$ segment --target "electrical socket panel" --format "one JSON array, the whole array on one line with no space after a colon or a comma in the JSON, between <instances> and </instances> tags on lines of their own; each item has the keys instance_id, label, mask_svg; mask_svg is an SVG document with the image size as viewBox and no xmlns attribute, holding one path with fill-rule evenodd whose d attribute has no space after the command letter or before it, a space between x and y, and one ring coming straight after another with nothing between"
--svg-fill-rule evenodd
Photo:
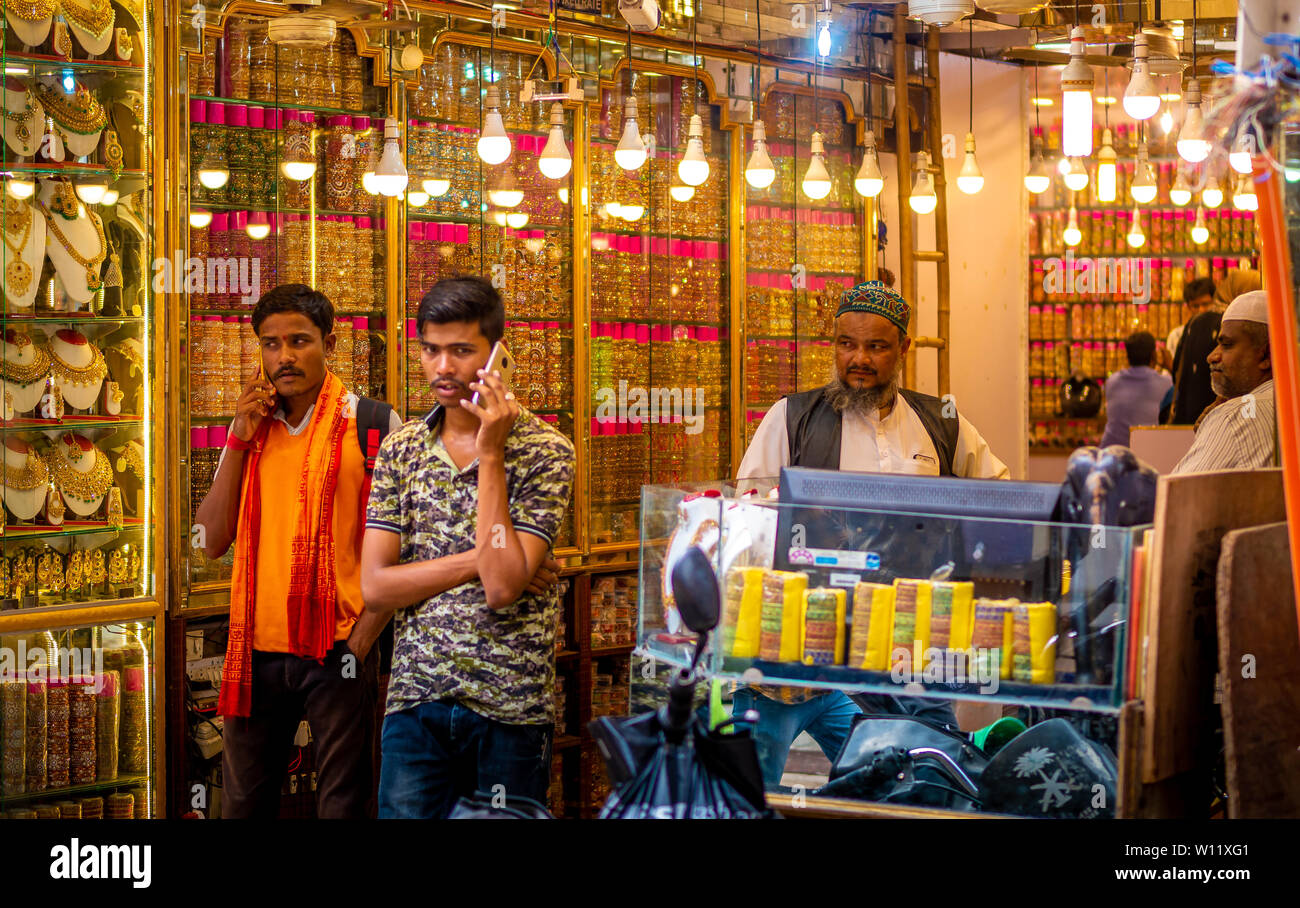
<instances>
[{"instance_id":1,"label":"electrical socket panel","mask_svg":"<svg viewBox=\"0 0 1300 908\"><path fill-rule=\"evenodd\" d=\"M579 102L585 100L585 93L579 77L571 76L566 79L551 81L525 80L520 93L520 102L526 104L534 101L542 103L570 101Z\"/></svg>"}]
</instances>

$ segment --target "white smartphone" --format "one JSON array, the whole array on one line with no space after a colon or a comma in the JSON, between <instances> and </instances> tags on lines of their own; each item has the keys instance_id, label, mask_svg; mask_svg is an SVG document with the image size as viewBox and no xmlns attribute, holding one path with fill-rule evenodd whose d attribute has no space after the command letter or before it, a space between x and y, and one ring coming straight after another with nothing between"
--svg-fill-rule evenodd
<instances>
[{"instance_id":1,"label":"white smartphone","mask_svg":"<svg viewBox=\"0 0 1300 908\"><path fill-rule=\"evenodd\" d=\"M495 371L500 371L501 379L507 391L511 390L511 382L515 366L513 357L505 346L503 342L499 341L493 347L485 370L489 375ZM472 403L478 406L480 395L476 390L472 398Z\"/></svg>"}]
</instances>

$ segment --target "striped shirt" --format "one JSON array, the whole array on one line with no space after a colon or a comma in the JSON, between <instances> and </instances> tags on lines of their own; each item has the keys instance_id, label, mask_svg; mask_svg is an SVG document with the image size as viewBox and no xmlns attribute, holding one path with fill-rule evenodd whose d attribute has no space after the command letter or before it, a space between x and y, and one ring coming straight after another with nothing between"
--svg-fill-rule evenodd
<instances>
[{"instance_id":1,"label":"striped shirt","mask_svg":"<svg viewBox=\"0 0 1300 908\"><path fill-rule=\"evenodd\" d=\"M1274 462L1275 412L1274 382L1268 379L1250 392L1215 406L1206 414L1197 432L1192 446L1171 472L1177 474L1234 469L1252 469L1272 466Z\"/></svg>"}]
</instances>

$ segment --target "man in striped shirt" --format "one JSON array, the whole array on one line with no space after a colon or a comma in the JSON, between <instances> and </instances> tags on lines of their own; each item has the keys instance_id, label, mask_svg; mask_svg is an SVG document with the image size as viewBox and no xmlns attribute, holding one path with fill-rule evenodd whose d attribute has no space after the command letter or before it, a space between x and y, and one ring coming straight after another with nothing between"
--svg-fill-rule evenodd
<instances>
[{"instance_id":1,"label":"man in striped shirt","mask_svg":"<svg viewBox=\"0 0 1300 908\"><path fill-rule=\"evenodd\" d=\"M1216 346L1208 358L1212 387L1218 398L1202 415L1192 447L1173 469L1172 474L1267 467L1274 464L1275 412L1274 389L1269 345L1267 296L1261 291L1252 291L1236 297L1223 314Z\"/></svg>"}]
</instances>

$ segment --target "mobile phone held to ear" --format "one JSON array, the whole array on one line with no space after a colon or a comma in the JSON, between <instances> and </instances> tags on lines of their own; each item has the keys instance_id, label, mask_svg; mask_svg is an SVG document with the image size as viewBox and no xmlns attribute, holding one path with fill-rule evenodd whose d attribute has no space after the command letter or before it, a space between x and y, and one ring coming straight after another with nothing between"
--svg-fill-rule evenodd
<instances>
[{"instance_id":1,"label":"mobile phone held to ear","mask_svg":"<svg viewBox=\"0 0 1300 908\"><path fill-rule=\"evenodd\" d=\"M507 391L511 389L512 376L515 369L514 358L502 342L498 341L494 345L485 369L486 373L490 375L493 371L500 371L501 379ZM476 391L473 396L471 402L477 406L480 401L480 394Z\"/></svg>"}]
</instances>

